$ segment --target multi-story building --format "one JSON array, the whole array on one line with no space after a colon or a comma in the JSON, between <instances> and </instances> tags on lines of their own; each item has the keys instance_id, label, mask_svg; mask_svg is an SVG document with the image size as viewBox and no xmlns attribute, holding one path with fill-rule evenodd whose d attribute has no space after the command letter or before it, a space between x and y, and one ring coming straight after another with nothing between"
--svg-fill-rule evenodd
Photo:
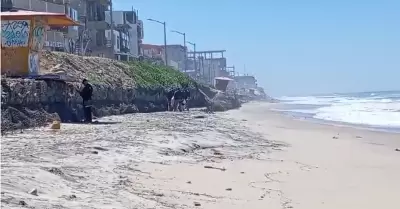
<instances>
[{"instance_id":1,"label":"multi-story building","mask_svg":"<svg viewBox=\"0 0 400 209\"><path fill-rule=\"evenodd\" d=\"M2 0L2 6L4 2L13 9L22 10L26 10L44 12L60 13L64 13L72 19L78 22L78 13L76 9L77 7L70 5L70 2L75 0L10 0ZM59 51L63 51L71 53L75 51L76 44L79 34L77 25L72 27L51 27L46 33L46 39L44 45L44 49Z\"/></svg>"},{"instance_id":2,"label":"multi-story building","mask_svg":"<svg viewBox=\"0 0 400 209\"><path fill-rule=\"evenodd\" d=\"M77 42L76 53L81 54L96 56L106 57L111 58L115 58L114 51L111 47L110 42L107 42L106 31L111 29L111 25L106 22L105 16L105 12L109 10L110 6L111 0L70 0L70 4L78 8L78 12L79 20L82 26L79 29L79 37Z\"/></svg>"},{"instance_id":3,"label":"multi-story building","mask_svg":"<svg viewBox=\"0 0 400 209\"><path fill-rule=\"evenodd\" d=\"M111 43L112 38L111 29L110 13L109 12L111 0L2 0L2 5L15 9L22 10L28 10L44 12L63 13L67 14L70 18L80 23L80 26L68 27L52 27L46 33L46 40L44 44L44 49L69 52L84 55L99 56L120 59L126 60L128 56L138 57L140 53L139 47L143 36L143 22L138 19L136 11L120 12L113 12L114 32L113 30L114 44Z\"/></svg>"},{"instance_id":4,"label":"multi-story building","mask_svg":"<svg viewBox=\"0 0 400 209\"><path fill-rule=\"evenodd\" d=\"M186 51L184 46L180 45L167 45L167 49L168 65L182 72L186 71L185 67L186 63L185 60L186 56L185 55ZM156 59L162 59L165 63L165 46L163 45L140 44L141 49L141 53L144 57Z\"/></svg>"},{"instance_id":5,"label":"multi-story building","mask_svg":"<svg viewBox=\"0 0 400 209\"><path fill-rule=\"evenodd\" d=\"M173 66L179 70L179 71L184 72L187 70L186 67L186 60L185 62L186 56L186 50L184 46L180 45L167 45L167 51L168 63L170 66L175 65ZM161 47L164 49L164 46Z\"/></svg>"},{"instance_id":6,"label":"multi-story building","mask_svg":"<svg viewBox=\"0 0 400 209\"><path fill-rule=\"evenodd\" d=\"M236 84L236 88L241 89L247 89L245 90L252 89L256 89L257 87L257 81L255 77L250 75L244 75L240 76L236 76L234 79Z\"/></svg>"},{"instance_id":7,"label":"multi-story building","mask_svg":"<svg viewBox=\"0 0 400 209\"><path fill-rule=\"evenodd\" d=\"M118 48L114 47L116 52L117 56L121 57L125 57L130 56L136 58L140 56L140 45L144 37L143 28L143 22L138 19L137 11L132 10L132 11L112 11L114 26L114 36L116 37L114 45L123 46L123 48ZM110 24L111 22L111 12L106 10L106 22ZM107 36L107 40L111 42L111 30L106 32L110 34L110 36Z\"/></svg>"},{"instance_id":8,"label":"multi-story building","mask_svg":"<svg viewBox=\"0 0 400 209\"><path fill-rule=\"evenodd\" d=\"M160 59L164 60L163 46L158 45L146 44L141 44L140 48L141 50L141 56L142 54L145 58L149 58Z\"/></svg>"}]
</instances>

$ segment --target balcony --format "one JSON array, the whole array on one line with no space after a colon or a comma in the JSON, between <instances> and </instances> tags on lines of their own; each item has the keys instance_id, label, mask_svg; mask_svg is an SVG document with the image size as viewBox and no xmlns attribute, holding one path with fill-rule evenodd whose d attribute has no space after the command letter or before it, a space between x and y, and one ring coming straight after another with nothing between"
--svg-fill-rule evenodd
<instances>
[{"instance_id":1,"label":"balcony","mask_svg":"<svg viewBox=\"0 0 400 209\"><path fill-rule=\"evenodd\" d=\"M46 34L46 41L44 45L47 47L64 47L64 39L65 41L64 34L62 32L54 31L47 31Z\"/></svg>"},{"instance_id":2,"label":"balcony","mask_svg":"<svg viewBox=\"0 0 400 209\"><path fill-rule=\"evenodd\" d=\"M41 0L13 0L13 4L14 8L26 10L29 10L41 12L64 13L65 13L65 6L64 4L60 4L52 3ZM66 3L70 1L68 0L53 0L52 2L62 3L64 2Z\"/></svg>"}]
</instances>

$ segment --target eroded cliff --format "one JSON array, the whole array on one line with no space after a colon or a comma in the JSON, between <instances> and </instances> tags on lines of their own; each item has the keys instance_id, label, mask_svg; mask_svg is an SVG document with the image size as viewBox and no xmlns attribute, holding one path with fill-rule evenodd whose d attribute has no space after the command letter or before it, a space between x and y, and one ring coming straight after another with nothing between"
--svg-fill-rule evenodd
<instances>
[{"instance_id":1,"label":"eroded cliff","mask_svg":"<svg viewBox=\"0 0 400 209\"><path fill-rule=\"evenodd\" d=\"M109 115L143 112L165 111L167 107L165 93L168 89L185 85L190 86L192 98L191 107L201 107L206 105L207 100L201 92L205 92L210 98L214 97L215 91L207 87L201 86L182 73L176 71L168 67L157 66L142 62L126 63L99 57L86 57L54 52L44 52L40 63L43 74L51 75L62 79L34 79L2 78L2 131L43 125L57 118L64 122L77 122L83 120L82 101L76 89L80 87L82 79L87 78L94 88L93 97L93 116L98 117ZM219 106L224 105L217 110L231 109L240 106L233 97L223 96L222 102L218 102Z\"/></svg>"}]
</instances>

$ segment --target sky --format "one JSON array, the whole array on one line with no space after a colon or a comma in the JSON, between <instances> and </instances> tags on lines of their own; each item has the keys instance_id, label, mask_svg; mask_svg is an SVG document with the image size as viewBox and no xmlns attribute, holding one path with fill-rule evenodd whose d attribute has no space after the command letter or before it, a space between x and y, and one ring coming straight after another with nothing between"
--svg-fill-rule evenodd
<instances>
[{"instance_id":1,"label":"sky","mask_svg":"<svg viewBox=\"0 0 400 209\"><path fill-rule=\"evenodd\" d=\"M187 40L196 43L198 50L226 50L227 64L235 66L237 71L256 76L259 86L264 87L269 94L276 96L284 96L390 90L400 90L400 0L245 0L113 0L114 10L129 10L133 8L139 10L139 18L144 21L144 43L155 44L163 44L163 25L145 20L149 18L167 22L167 31L176 30L187 33ZM167 44L183 44L182 36L168 31L167 36Z\"/></svg>"}]
</instances>

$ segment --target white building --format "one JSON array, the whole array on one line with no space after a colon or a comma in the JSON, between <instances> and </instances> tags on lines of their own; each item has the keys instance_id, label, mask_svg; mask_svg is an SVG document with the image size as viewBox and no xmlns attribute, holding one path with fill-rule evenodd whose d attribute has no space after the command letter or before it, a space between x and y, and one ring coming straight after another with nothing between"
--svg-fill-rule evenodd
<instances>
[{"instance_id":1,"label":"white building","mask_svg":"<svg viewBox=\"0 0 400 209\"><path fill-rule=\"evenodd\" d=\"M120 38L116 38L121 43L115 42L114 45L116 45L114 49L121 53L128 53L134 57L139 57L141 51L140 46L144 37L143 28L143 21L139 20L136 11L113 11L113 19L115 30L119 31L120 33L118 36L114 31L114 35ZM110 11L105 11L105 18L106 22L111 23ZM118 49L118 45L123 48L124 50ZM112 40L110 35L107 39ZM128 42L127 47L125 42ZM110 34L111 35L111 31Z\"/></svg>"},{"instance_id":2,"label":"white building","mask_svg":"<svg viewBox=\"0 0 400 209\"><path fill-rule=\"evenodd\" d=\"M185 72L185 68L186 64L185 60L186 56L185 57L186 51L186 50L184 46L180 45L167 45L167 53L168 63L171 67L173 62L174 67L176 67L179 71L184 72ZM162 46L163 52L164 54L164 46ZM177 68L176 66L177 64Z\"/></svg>"}]
</instances>

